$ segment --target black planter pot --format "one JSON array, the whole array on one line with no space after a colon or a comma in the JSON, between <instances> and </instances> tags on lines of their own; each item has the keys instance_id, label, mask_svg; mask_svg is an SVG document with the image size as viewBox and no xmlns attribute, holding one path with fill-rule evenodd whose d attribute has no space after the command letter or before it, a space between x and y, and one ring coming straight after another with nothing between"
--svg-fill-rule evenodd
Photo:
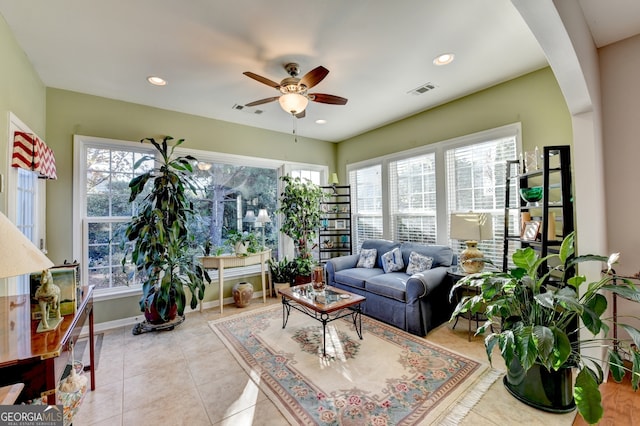
<instances>
[{"instance_id":1,"label":"black planter pot","mask_svg":"<svg viewBox=\"0 0 640 426\"><path fill-rule=\"evenodd\" d=\"M565 413L573 411L576 407L573 396L572 368L562 368L557 371L549 371L543 366L535 364L525 373L518 360L514 360L509 367L503 382L506 388L515 398L528 405L541 410L553 413Z\"/></svg>"}]
</instances>

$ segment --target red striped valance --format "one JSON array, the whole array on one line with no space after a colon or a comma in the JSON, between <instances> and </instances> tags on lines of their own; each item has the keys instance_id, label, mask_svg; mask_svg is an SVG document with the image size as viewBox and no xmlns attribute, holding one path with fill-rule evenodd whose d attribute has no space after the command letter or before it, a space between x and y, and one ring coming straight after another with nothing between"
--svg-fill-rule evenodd
<instances>
[{"instance_id":1,"label":"red striped valance","mask_svg":"<svg viewBox=\"0 0 640 426\"><path fill-rule=\"evenodd\" d=\"M35 135L23 132L17 131L14 134L14 139L12 159L11 167L17 167L32 171L38 172L40 178L53 179L57 179L55 160L53 152L46 144Z\"/></svg>"}]
</instances>

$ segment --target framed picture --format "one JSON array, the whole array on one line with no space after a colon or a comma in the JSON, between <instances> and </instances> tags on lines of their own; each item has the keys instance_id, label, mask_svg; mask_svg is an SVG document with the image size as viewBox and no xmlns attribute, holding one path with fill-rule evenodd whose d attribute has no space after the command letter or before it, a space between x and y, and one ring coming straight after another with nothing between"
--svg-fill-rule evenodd
<instances>
[{"instance_id":1,"label":"framed picture","mask_svg":"<svg viewBox=\"0 0 640 426\"><path fill-rule=\"evenodd\" d=\"M335 220L334 227L336 229L346 229L346 221L342 219L338 220Z\"/></svg>"},{"instance_id":2,"label":"framed picture","mask_svg":"<svg viewBox=\"0 0 640 426\"><path fill-rule=\"evenodd\" d=\"M523 224L521 235L521 239L524 241L536 241L540 228L541 222L537 221L528 221Z\"/></svg>"},{"instance_id":3,"label":"framed picture","mask_svg":"<svg viewBox=\"0 0 640 426\"><path fill-rule=\"evenodd\" d=\"M68 315L76 312L77 283L77 265L69 265L55 266L50 269L52 275L53 283L60 288L60 307L61 315ZM30 275L31 305L31 313L32 319L37 320L41 319L40 307L35 297L35 293L40 285L41 273L35 273Z\"/></svg>"}]
</instances>

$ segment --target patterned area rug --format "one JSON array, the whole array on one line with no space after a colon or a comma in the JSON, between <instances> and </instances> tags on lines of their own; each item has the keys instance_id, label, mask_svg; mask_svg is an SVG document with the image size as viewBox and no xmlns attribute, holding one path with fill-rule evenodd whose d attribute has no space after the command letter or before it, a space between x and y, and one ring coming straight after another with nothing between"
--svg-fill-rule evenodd
<instances>
[{"instance_id":1,"label":"patterned area rug","mask_svg":"<svg viewBox=\"0 0 640 426\"><path fill-rule=\"evenodd\" d=\"M292 311L286 328L282 330L282 309L279 305L209 322L210 326L256 383L292 424L319 425L387 425L456 424L498 377L487 366L367 317L362 318L363 340L359 339L349 318L332 322L327 327L326 356L322 355L322 327L321 323L297 311Z\"/></svg>"}]
</instances>

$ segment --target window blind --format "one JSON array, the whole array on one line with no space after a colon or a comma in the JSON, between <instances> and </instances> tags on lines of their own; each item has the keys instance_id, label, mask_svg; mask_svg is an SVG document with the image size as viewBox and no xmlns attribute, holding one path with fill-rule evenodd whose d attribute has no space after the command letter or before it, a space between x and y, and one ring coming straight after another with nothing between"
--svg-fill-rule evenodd
<instances>
[{"instance_id":1,"label":"window blind","mask_svg":"<svg viewBox=\"0 0 640 426\"><path fill-rule=\"evenodd\" d=\"M377 239L383 237L382 185L381 170L381 165L375 165L373 166L351 171L349 173L349 181L351 186L352 196L352 228L354 231L354 251L359 252L363 241L367 239Z\"/></svg>"},{"instance_id":2,"label":"window blind","mask_svg":"<svg viewBox=\"0 0 640 426\"><path fill-rule=\"evenodd\" d=\"M478 246L485 256L493 260L496 264L501 265L503 252L505 191L506 175L506 161L516 159L516 137L514 136L453 148L445 151L447 185L448 213L471 211L490 214L493 221L494 234L493 239L479 242ZM458 254L465 246L463 241L451 240L451 245ZM518 221L517 216L509 217L509 221ZM512 194L516 195L513 189Z\"/></svg>"},{"instance_id":3,"label":"window blind","mask_svg":"<svg viewBox=\"0 0 640 426\"><path fill-rule=\"evenodd\" d=\"M392 234L392 238L397 241L405 241L429 243L436 243L436 198L435 153L431 153L389 162L390 215Z\"/></svg>"}]
</instances>

